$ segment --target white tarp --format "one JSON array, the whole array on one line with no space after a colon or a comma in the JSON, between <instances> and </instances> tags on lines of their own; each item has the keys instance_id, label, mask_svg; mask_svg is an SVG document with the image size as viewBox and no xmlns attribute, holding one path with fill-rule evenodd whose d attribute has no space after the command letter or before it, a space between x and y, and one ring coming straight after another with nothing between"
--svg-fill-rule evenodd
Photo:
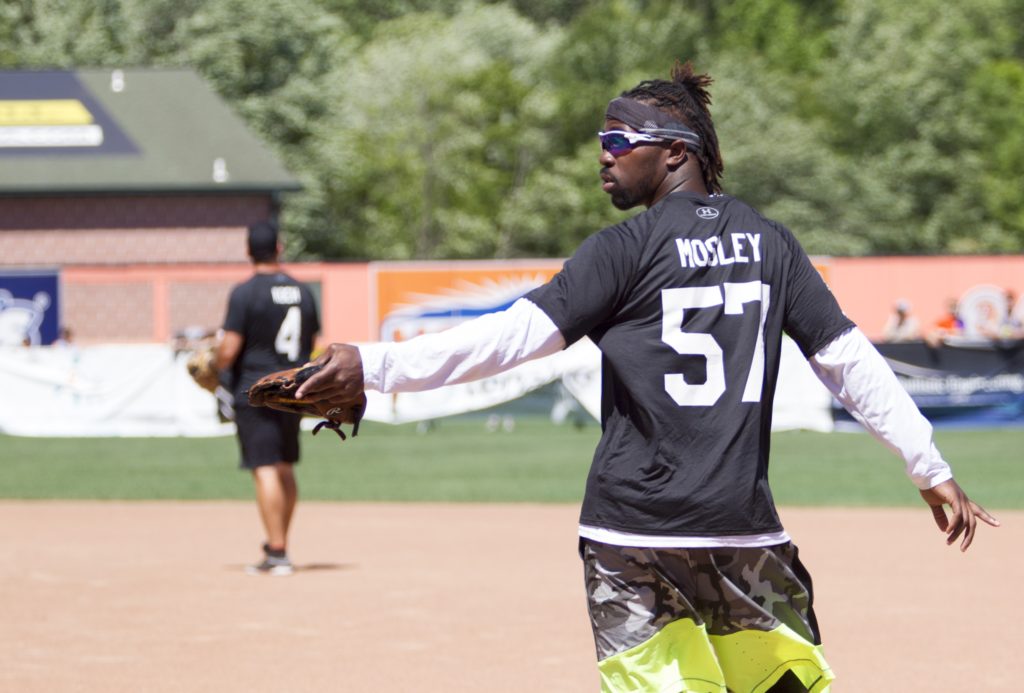
<instances>
[{"instance_id":1,"label":"white tarp","mask_svg":"<svg viewBox=\"0 0 1024 693\"><path fill-rule=\"evenodd\" d=\"M176 353L170 346L155 344L81 347L2 347L0 356L0 432L11 435L34 436L205 436L233 434L233 425L219 422L215 397L193 383L185 368L187 353ZM368 392L367 420L397 424L427 420L486 409L518 398L558 379L593 417L600 417L600 353L590 340L584 340L546 359L529 362L493 378L423 393L384 394ZM784 348L774 411L773 429L832 430L831 396L817 380L797 348L787 338Z\"/></svg>"},{"instance_id":2,"label":"white tarp","mask_svg":"<svg viewBox=\"0 0 1024 693\"><path fill-rule=\"evenodd\" d=\"M79 347L0 347L0 432L11 435L34 436L207 436L233 433L233 425L219 422L214 398L192 381L185 367L186 353L175 354L170 346L156 344Z\"/></svg>"}]
</instances>

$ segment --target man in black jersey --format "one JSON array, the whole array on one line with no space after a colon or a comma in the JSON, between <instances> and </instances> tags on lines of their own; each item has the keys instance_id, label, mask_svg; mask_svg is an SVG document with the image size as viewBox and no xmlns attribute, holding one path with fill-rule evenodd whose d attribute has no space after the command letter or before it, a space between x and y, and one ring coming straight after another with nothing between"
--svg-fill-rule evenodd
<instances>
[{"instance_id":1,"label":"man in black jersey","mask_svg":"<svg viewBox=\"0 0 1024 693\"><path fill-rule=\"evenodd\" d=\"M902 457L908 472L950 545L960 538L962 551L972 543L978 519L996 526L997 521L965 495L932 441L932 430L878 352L845 315L789 230L721 191L722 162L710 113L709 78L677 63L669 80L647 80L609 103L599 142L602 187L620 210L643 206L647 211L589 236L553 279L504 311L400 343L330 346L317 361L324 369L300 387L296 395L313 398L350 397L363 388L385 392L418 391L477 379L554 352L587 336L602 352L602 433L587 482L580 518L579 543L603 691L776 693L827 690L834 677L823 655L809 576L776 512L768 482L771 417L784 331L795 341L822 382L867 429Z\"/></svg>"},{"instance_id":2,"label":"man in black jersey","mask_svg":"<svg viewBox=\"0 0 1024 693\"><path fill-rule=\"evenodd\" d=\"M290 575L294 570L287 554L288 533L297 500L297 486L292 466L299 460L299 416L263 407L249 407L245 391L261 377L272 372L298 366L308 361L320 324L314 298L308 287L284 273L278 261L281 250L276 224L260 221L248 228L248 248L254 271L253 277L232 289L217 355L218 369L230 369L230 389L234 396L235 419L241 454L241 467L250 470L255 483L257 504L266 535L263 560L247 569L251 574Z\"/></svg>"}]
</instances>

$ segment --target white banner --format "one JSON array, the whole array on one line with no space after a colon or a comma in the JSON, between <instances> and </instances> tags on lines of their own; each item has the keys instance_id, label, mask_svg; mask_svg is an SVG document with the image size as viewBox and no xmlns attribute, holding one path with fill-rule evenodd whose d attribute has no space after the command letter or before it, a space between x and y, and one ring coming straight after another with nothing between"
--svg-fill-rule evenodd
<instances>
[{"instance_id":1,"label":"white banner","mask_svg":"<svg viewBox=\"0 0 1024 693\"><path fill-rule=\"evenodd\" d=\"M216 399L192 381L185 367L187 353L176 353L170 346L152 344L81 347L1 347L0 357L0 433L27 436L204 436L233 434L234 426L218 420ZM586 338L556 355L527 363L493 378L422 393L383 394L369 391L365 420L397 424L422 421L477 411L503 404L560 379L566 389L593 418L600 419L600 351ZM832 431L831 396L815 376L795 345L787 339L783 349L781 370L775 400L773 430L804 429ZM315 425L311 418L304 424Z\"/></svg>"},{"instance_id":2,"label":"white banner","mask_svg":"<svg viewBox=\"0 0 1024 693\"><path fill-rule=\"evenodd\" d=\"M186 353L175 354L169 345L150 344L80 347L1 347L0 355L0 432L11 435L37 436L207 436L233 433L233 425L219 422L214 397L194 383L185 367Z\"/></svg>"}]
</instances>

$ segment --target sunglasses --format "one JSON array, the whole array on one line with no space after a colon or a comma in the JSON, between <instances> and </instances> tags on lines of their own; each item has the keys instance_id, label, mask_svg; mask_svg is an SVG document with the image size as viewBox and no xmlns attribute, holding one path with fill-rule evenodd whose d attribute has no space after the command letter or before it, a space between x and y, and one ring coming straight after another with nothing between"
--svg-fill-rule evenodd
<instances>
[{"instance_id":1,"label":"sunglasses","mask_svg":"<svg viewBox=\"0 0 1024 693\"><path fill-rule=\"evenodd\" d=\"M640 133L617 130L597 133L603 149L616 157L625 154L644 144L667 141L662 137Z\"/></svg>"}]
</instances>

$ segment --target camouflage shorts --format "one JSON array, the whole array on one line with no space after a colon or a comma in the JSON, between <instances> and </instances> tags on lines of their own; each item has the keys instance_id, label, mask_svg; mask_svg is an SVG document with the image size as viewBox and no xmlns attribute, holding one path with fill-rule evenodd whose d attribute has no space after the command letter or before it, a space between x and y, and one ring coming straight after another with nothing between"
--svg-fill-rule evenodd
<instances>
[{"instance_id":1,"label":"camouflage shorts","mask_svg":"<svg viewBox=\"0 0 1024 693\"><path fill-rule=\"evenodd\" d=\"M824 691L833 677L821 653L820 638L813 610L811 580L792 543L766 547L666 549L620 547L582 539L579 547L584 564L589 609L604 689L677 693L681 691L766 691L789 669L812 691Z\"/></svg>"}]
</instances>

